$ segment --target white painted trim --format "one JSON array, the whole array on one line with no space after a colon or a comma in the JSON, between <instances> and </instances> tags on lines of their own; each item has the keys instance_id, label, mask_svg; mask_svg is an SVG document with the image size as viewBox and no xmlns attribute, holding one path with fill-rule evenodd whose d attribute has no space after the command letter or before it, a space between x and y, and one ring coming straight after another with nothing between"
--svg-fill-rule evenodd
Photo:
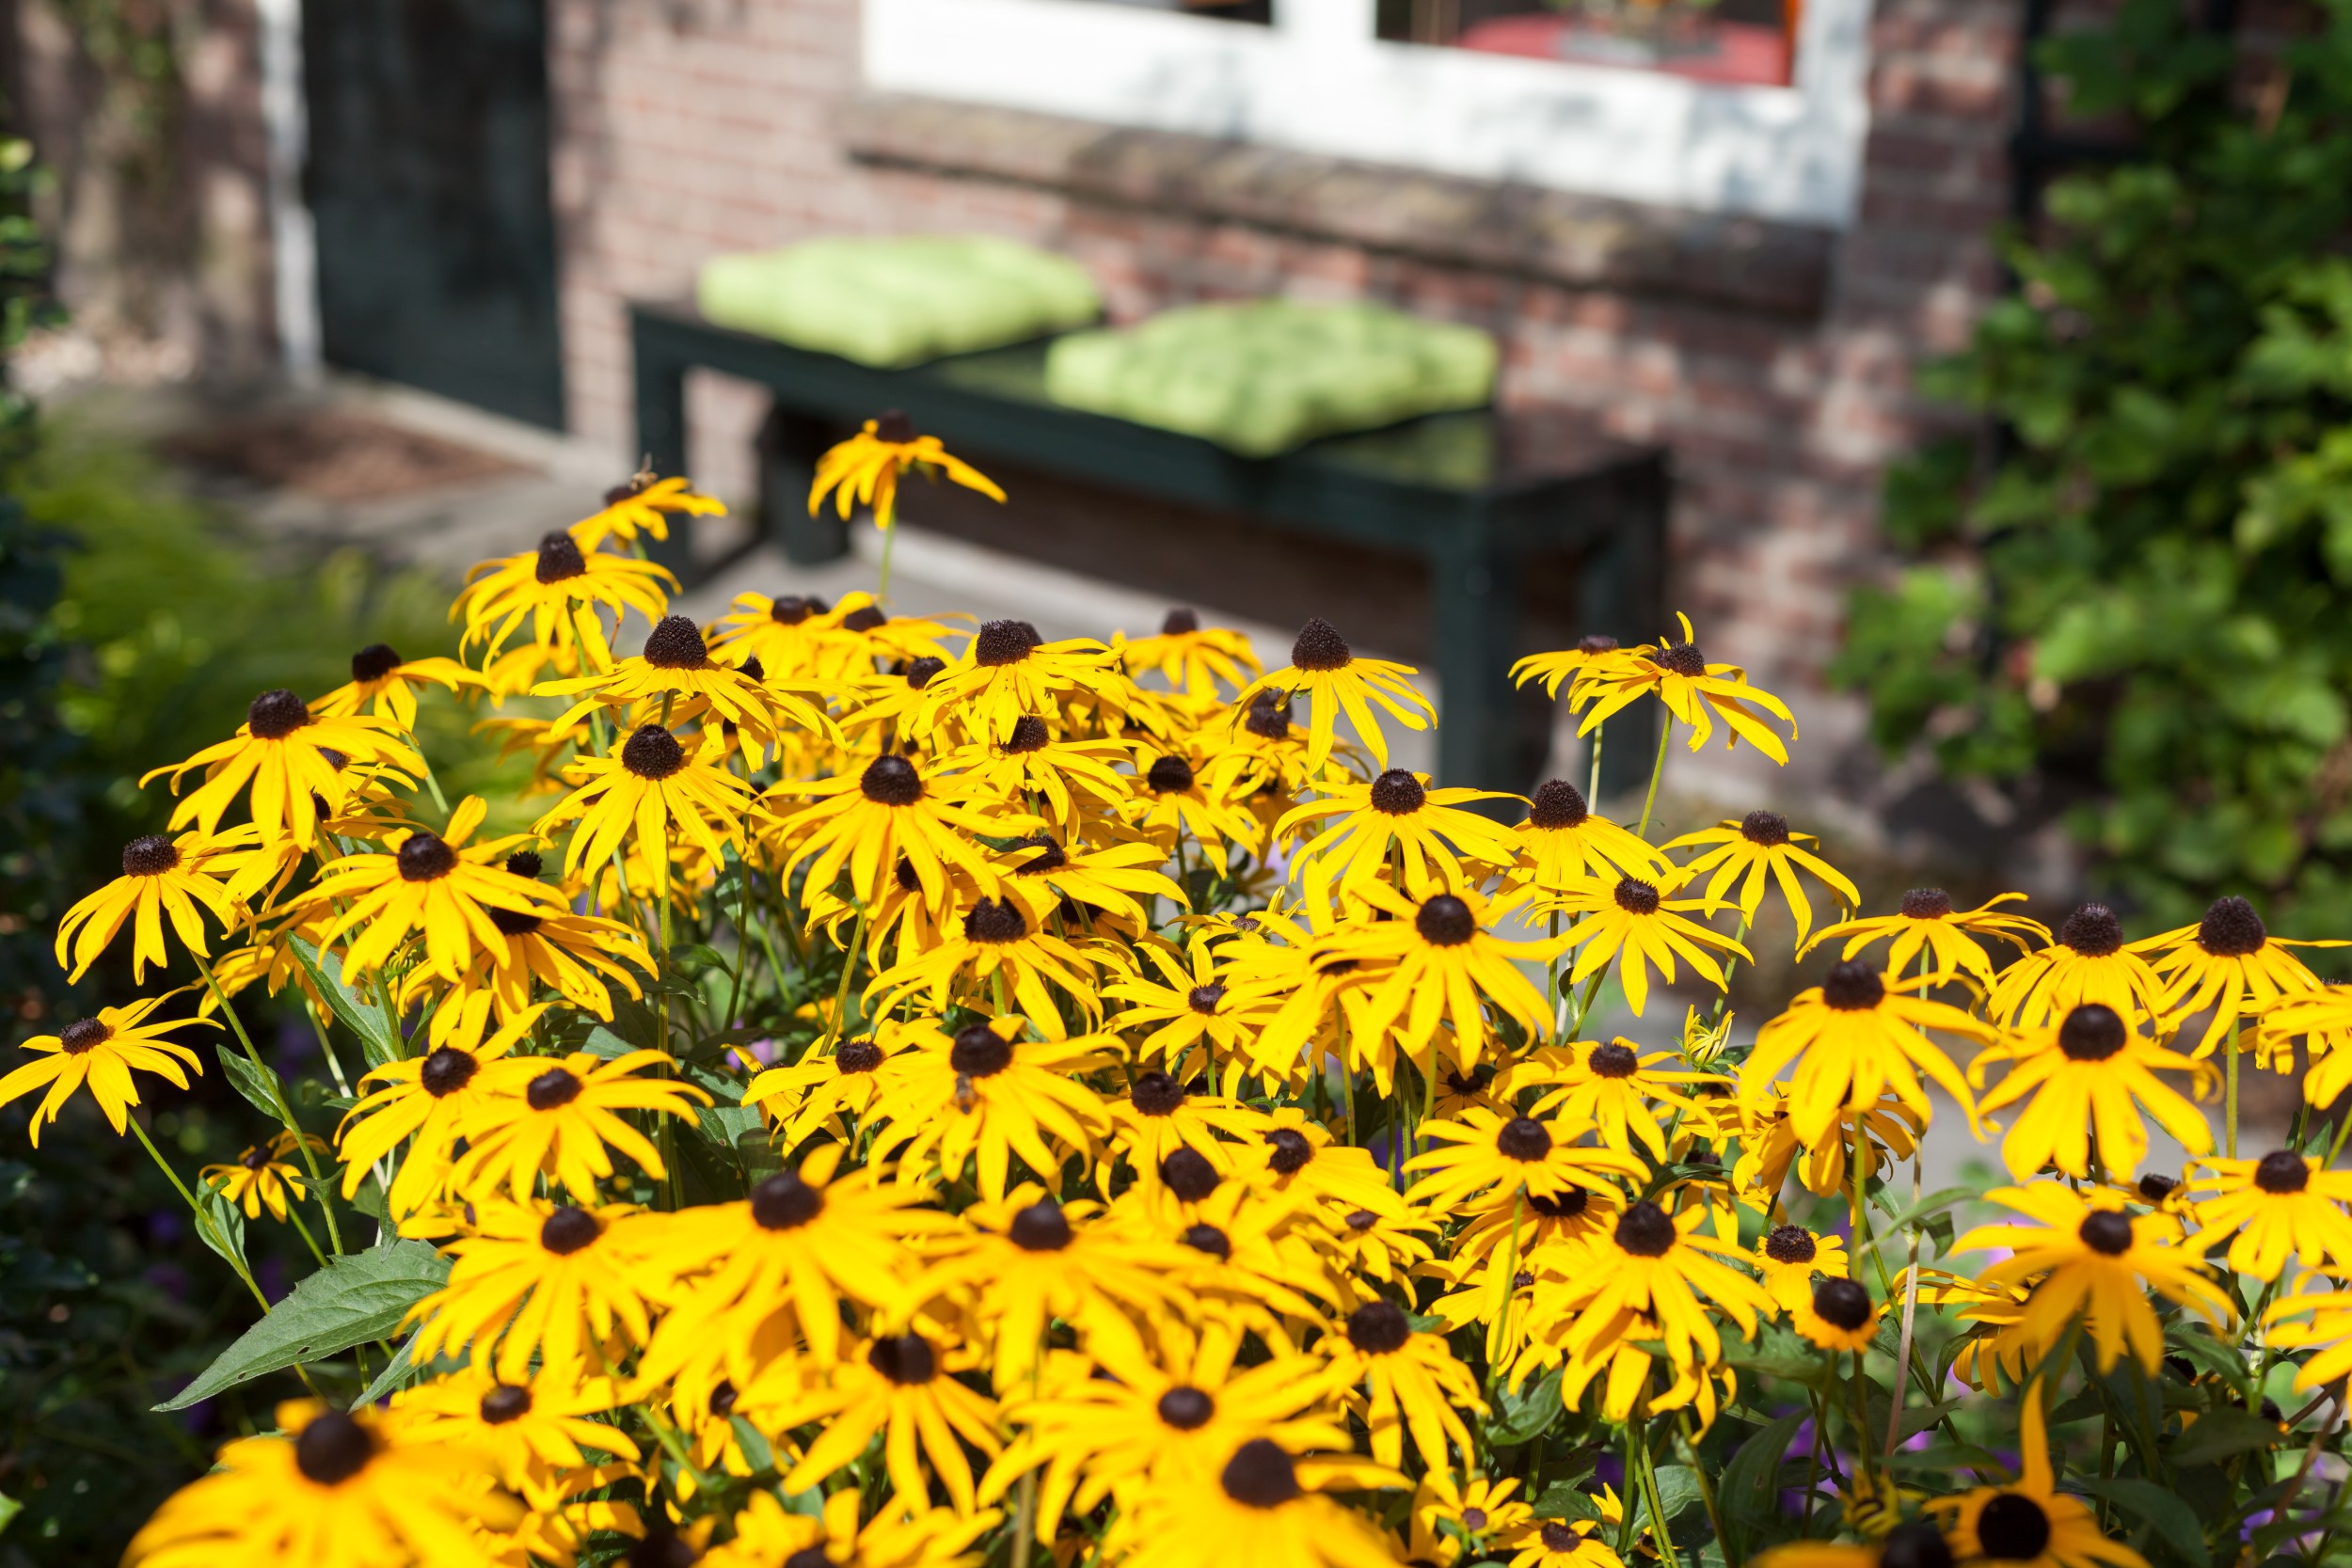
<instances>
[{"instance_id":1,"label":"white painted trim","mask_svg":"<svg viewBox=\"0 0 2352 1568\"><path fill-rule=\"evenodd\" d=\"M302 382L317 379L323 365L315 228L300 189L308 150L307 102L304 89L300 0L257 0L262 73L261 99L267 151L267 201L272 241L275 322L283 368L291 378Z\"/></svg>"},{"instance_id":2,"label":"white painted trim","mask_svg":"<svg viewBox=\"0 0 2352 1568\"><path fill-rule=\"evenodd\" d=\"M1094 0L865 0L865 76L869 87L1131 125L1243 139L1305 150L1684 208L1845 227L1854 215L1867 112L1865 86L1869 0L1809 0L1802 30L1793 87L1727 87L1636 71L1381 42L1374 37L1374 0L1277 0L1278 26L1260 27Z\"/></svg>"}]
</instances>

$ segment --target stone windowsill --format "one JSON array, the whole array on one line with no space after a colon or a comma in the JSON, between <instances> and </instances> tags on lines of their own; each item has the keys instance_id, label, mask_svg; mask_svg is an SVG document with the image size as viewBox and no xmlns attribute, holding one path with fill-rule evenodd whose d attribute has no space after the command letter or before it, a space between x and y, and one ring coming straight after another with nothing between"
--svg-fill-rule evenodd
<instances>
[{"instance_id":1,"label":"stone windowsill","mask_svg":"<svg viewBox=\"0 0 2352 1568\"><path fill-rule=\"evenodd\" d=\"M1188 134L1115 127L1069 118L907 95L867 94L850 101L841 124L847 150L858 161L1043 186L1079 198L1356 244L1375 250L1587 289L1682 296L1787 317L1814 318L1823 308L1836 236L1830 230L1768 220L1704 214L1337 158Z\"/></svg>"}]
</instances>

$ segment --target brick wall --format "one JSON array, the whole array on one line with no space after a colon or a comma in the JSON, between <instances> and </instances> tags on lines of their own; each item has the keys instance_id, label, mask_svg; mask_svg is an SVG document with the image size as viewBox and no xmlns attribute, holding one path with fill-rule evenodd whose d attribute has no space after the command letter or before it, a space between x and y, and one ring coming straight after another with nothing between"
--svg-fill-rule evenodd
<instances>
[{"instance_id":1,"label":"brick wall","mask_svg":"<svg viewBox=\"0 0 2352 1568\"><path fill-rule=\"evenodd\" d=\"M2013 0L1883 0L1873 25L1872 110L1861 221L1838 244L1826 309L1812 320L1775 319L1729 306L1566 287L992 181L859 164L841 146L840 110L859 87L856 0L550 0L564 326L574 428L622 451L630 437L624 298L684 293L704 256L832 231L986 230L1069 252L1092 270L1120 320L1182 302L1274 293L1318 298L1370 297L1495 331L1505 345L1504 399L1587 410L1621 433L1670 445L1677 477L1671 599L1701 626L1710 657L1740 660L1798 705L1808 733L1803 767L1777 781L1782 795L1836 789L1860 727L1854 705L1820 689L1819 671L1836 646L1845 588L1875 562L1873 530L1882 470L1922 426L1911 388L1917 356L1955 346L1998 278L1986 233L2007 210L2007 136L2018 8ZM740 489L757 397L715 384L693 388L697 478ZM1745 758L1718 757L1707 774L1728 790L1751 784Z\"/></svg>"}]
</instances>

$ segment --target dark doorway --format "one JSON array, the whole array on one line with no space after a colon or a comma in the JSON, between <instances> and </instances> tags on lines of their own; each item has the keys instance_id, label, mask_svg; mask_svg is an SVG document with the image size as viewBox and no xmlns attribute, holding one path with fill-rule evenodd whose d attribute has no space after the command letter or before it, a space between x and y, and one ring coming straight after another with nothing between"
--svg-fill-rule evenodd
<instances>
[{"instance_id":1,"label":"dark doorway","mask_svg":"<svg viewBox=\"0 0 2352 1568\"><path fill-rule=\"evenodd\" d=\"M548 187L549 130L543 0L304 0L303 29L310 146L304 188L316 223L324 356L332 364L424 388L545 426L564 425L553 224Z\"/></svg>"}]
</instances>

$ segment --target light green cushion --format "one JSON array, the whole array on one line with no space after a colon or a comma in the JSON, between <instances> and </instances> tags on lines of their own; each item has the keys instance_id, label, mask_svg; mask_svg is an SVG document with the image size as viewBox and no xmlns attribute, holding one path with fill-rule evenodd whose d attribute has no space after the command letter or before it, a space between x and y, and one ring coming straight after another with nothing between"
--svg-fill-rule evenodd
<instances>
[{"instance_id":1,"label":"light green cushion","mask_svg":"<svg viewBox=\"0 0 2352 1568\"><path fill-rule=\"evenodd\" d=\"M719 256L703 265L696 300L707 321L879 367L904 367L944 356L1001 346L1099 321L1102 299L1086 271L1070 260L1013 242L982 236L917 236L895 238L831 237L771 252Z\"/></svg>"},{"instance_id":2,"label":"light green cushion","mask_svg":"<svg viewBox=\"0 0 2352 1568\"><path fill-rule=\"evenodd\" d=\"M1047 353L1048 394L1067 404L1203 437L1244 455L1269 456L1322 436L1368 429L1423 414L1482 406L1491 402L1499 355L1493 338L1475 328L1435 323L1373 305L1315 305L1274 300L1173 309L1129 329L1079 332L1055 341Z\"/></svg>"}]
</instances>

